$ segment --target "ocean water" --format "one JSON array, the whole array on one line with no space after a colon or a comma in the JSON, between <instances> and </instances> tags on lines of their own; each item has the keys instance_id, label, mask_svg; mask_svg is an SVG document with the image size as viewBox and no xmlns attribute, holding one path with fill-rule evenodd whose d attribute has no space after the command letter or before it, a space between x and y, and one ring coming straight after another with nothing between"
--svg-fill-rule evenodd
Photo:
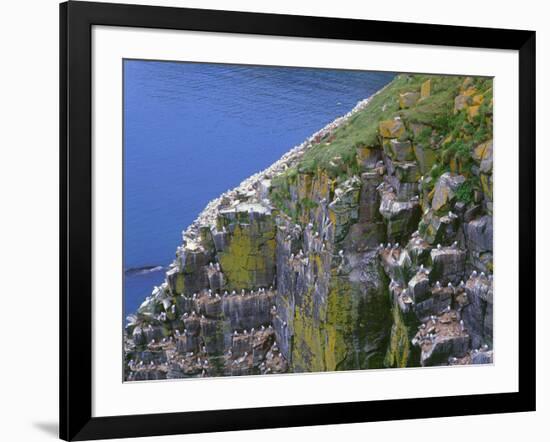
<instances>
[{"instance_id":1,"label":"ocean water","mask_svg":"<svg viewBox=\"0 0 550 442\"><path fill-rule=\"evenodd\" d=\"M175 249L181 242L181 233L196 217L209 201L254 173L267 167L287 151L336 118L348 112L360 100L366 98L389 82L394 77L394 73L317 69L124 60L124 224L124 310L126 315L136 310L155 285L159 285L164 280L164 269L174 258ZM156 267L151 271L135 271L144 266Z\"/></svg>"}]
</instances>

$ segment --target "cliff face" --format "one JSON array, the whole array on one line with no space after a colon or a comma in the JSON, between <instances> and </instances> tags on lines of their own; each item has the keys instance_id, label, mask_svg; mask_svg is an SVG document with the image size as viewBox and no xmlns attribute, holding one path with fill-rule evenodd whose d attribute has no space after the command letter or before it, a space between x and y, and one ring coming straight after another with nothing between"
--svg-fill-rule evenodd
<instances>
[{"instance_id":1,"label":"cliff face","mask_svg":"<svg viewBox=\"0 0 550 442\"><path fill-rule=\"evenodd\" d=\"M125 380L320 371L492 362L492 83L489 79L454 77L401 75L378 93L282 157L279 161L213 201L183 234L183 241L161 287L157 287L129 320L125 330Z\"/></svg>"}]
</instances>

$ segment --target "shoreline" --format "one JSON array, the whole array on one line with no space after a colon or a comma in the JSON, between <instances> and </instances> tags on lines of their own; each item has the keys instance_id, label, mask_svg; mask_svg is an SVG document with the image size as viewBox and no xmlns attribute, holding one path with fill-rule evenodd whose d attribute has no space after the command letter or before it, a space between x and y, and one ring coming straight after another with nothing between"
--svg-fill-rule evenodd
<instances>
[{"instance_id":1,"label":"shoreline","mask_svg":"<svg viewBox=\"0 0 550 442\"><path fill-rule=\"evenodd\" d=\"M316 141L328 135L348 121L353 116L367 107L373 98L384 91L391 83L391 81L367 98L358 101L354 107L345 114L338 117L307 138L301 143L291 148L276 161L265 169L255 173L242 181L235 187L223 193L216 198L210 201L189 226L182 231L183 247L187 243L192 243L198 236L198 228L202 226L214 226L218 210L226 198L232 201L237 199L240 194L245 195L255 191L254 187L263 181L271 180L273 176L284 171L287 168L293 166Z\"/></svg>"}]
</instances>

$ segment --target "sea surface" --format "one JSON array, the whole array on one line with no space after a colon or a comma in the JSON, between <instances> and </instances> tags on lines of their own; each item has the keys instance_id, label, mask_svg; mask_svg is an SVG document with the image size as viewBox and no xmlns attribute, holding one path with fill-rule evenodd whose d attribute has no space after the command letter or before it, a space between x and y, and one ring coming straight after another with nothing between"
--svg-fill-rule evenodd
<instances>
[{"instance_id":1,"label":"sea surface","mask_svg":"<svg viewBox=\"0 0 550 442\"><path fill-rule=\"evenodd\" d=\"M352 109L358 101L368 97L394 78L394 73L296 68L124 60L124 224L124 311L126 315L136 310L155 285L163 283L165 267L175 258L175 249L181 242L181 233L197 216L209 201L254 173L267 167L287 151L336 118Z\"/></svg>"}]
</instances>

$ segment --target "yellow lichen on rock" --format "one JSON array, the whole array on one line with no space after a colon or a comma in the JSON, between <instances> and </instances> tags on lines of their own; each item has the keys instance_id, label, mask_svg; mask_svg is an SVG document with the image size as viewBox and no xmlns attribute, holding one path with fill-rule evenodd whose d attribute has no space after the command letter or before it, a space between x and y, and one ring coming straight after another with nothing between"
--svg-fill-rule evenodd
<instances>
[{"instance_id":1,"label":"yellow lichen on rock","mask_svg":"<svg viewBox=\"0 0 550 442\"><path fill-rule=\"evenodd\" d=\"M424 82L423 82L421 86L420 95L421 99L423 99L429 97L431 93L431 79L429 79Z\"/></svg>"},{"instance_id":2,"label":"yellow lichen on rock","mask_svg":"<svg viewBox=\"0 0 550 442\"><path fill-rule=\"evenodd\" d=\"M391 120L387 120L379 122L379 131L381 136L385 138L398 138L402 136L405 131L405 127L403 123L400 119L395 119Z\"/></svg>"},{"instance_id":3,"label":"yellow lichen on rock","mask_svg":"<svg viewBox=\"0 0 550 442\"><path fill-rule=\"evenodd\" d=\"M403 368L407 366L409 362L410 350L410 345L408 333L408 329L403 320L401 312L398 305L396 304L392 307L393 319L393 325L391 331L390 340L384 362L385 367Z\"/></svg>"},{"instance_id":4,"label":"yellow lichen on rock","mask_svg":"<svg viewBox=\"0 0 550 442\"><path fill-rule=\"evenodd\" d=\"M276 243L274 235L274 231L262 232L258 232L246 225L237 224L233 232L232 238L227 250L218 254L221 266L226 277L227 275L228 289L235 289L250 288L268 285L270 277L268 276L274 271L275 253Z\"/></svg>"},{"instance_id":5,"label":"yellow lichen on rock","mask_svg":"<svg viewBox=\"0 0 550 442\"><path fill-rule=\"evenodd\" d=\"M480 105L483 103L484 99L484 95L482 94L476 94L478 95L474 95L472 99L472 104L475 105Z\"/></svg>"},{"instance_id":6,"label":"yellow lichen on rock","mask_svg":"<svg viewBox=\"0 0 550 442\"><path fill-rule=\"evenodd\" d=\"M467 110L468 112L468 118L470 122L473 121L474 118L479 115L479 110L480 106L478 105L471 105L473 106L469 106Z\"/></svg>"},{"instance_id":7,"label":"yellow lichen on rock","mask_svg":"<svg viewBox=\"0 0 550 442\"><path fill-rule=\"evenodd\" d=\"M488 154L487 149L492 142L493 141L489 141L482 143L475 147L473 151L472 156L476 161L480 162L484 159L486 158L487 154Z\"/></svg>"},{"instance_id":8,"label":"yellow lichen on rock","mask_svg":"<svg viewBox=\"0 0 550 442\"><path fill-rule=\"evenodd\" d=\"M474 87L468 87L463 93L463 95L468 97L472 97L478 92L476 88Z\"/></svg>"}]
</instances>

